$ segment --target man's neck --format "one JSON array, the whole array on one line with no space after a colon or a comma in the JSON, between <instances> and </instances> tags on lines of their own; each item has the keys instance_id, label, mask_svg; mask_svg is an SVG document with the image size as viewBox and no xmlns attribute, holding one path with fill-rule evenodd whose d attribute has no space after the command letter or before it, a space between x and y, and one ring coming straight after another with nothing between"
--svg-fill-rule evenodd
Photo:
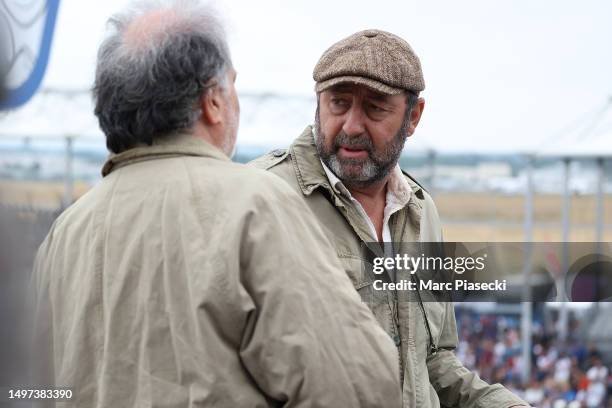
<instances>
[{"instance_id":1,"label":"man's neck","mask_svg":"<svg viewBox=\"0 0 612 408\"><path fill-rule=\"evenodd\" d=\"M361 205L372 222L376 230L378 240L382 242L382 235L384 216L384 211L386 204L386 198L388 179L388 175L385 179L367 186L361 186L357 187L353 186L346 186L351 194Z\"/></svg>"},{"instance_id":2,"label":"man's neck","mask_svg":"<svg viewBox=\"0 0 612 408\"><path fill-rule=\"evenodd\" d=\"M230 153L225 145L225 134L217 127L214 128L205 126L201 121L198 121L192 128L190 133L196 138L199 138L207 142L218 149L222 152L229 157Z\"/></svg>"}]
</instances>

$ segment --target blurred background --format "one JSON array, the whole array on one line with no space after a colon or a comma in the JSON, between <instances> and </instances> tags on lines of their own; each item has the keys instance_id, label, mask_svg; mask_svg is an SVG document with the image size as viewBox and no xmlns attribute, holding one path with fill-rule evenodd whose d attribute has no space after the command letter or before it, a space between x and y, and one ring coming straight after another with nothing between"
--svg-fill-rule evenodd
<instances>
[{"instance_id":1,"label":"blurred background","mask_svg":"<svg viewBox=\"0 0 612 408\"><path fill-rule=\"evenodd\" d=\"M434 195L444 226L445 241L581 242L612 242L612 159L612 23L612 3L604 0L570 1L540 0L436 2L296 1L213 1L226 23L237 79L242 114L235 160L243 163L273 149L287 147L314 118L315 100L311 70L326 47L363 28L381 28L405 38L420 56L426 81L424 116L415 135L408 140L400 164ZM100 168L107 155L104 138L97 125L90 96L97 49L104 35L106 19L130 3L126 0L95 2L63 0L0 0L0 77L7 92L0 91L0 231L1 323L19 333L19 314L23 312L22 295L35 252L56 216L100 179ZM518 391L535 406L612 406L611 391L612 335L611 304L566 302L551 304L520 303L521 293L509 303L457 304L460 340L459 357L488 380L501 382ZM19 336L3 333L0 360L2 367L19 366ZM7 368L0 373L0 384L20 384L14 370ZM526 258L524 272L528 283L530 261Z\"/></svg>"}]
</instances>

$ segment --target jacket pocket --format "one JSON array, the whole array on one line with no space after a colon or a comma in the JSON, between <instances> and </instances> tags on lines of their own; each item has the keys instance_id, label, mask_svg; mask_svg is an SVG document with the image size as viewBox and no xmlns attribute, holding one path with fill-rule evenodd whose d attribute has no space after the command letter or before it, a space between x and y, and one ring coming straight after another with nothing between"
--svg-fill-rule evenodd
<instances>
[{"instance_id":1,"label":"jacket pocket","mask_svg":"<svg viewBox=\"0 0 612 408\"><path fill-rule=\"evenodd\" d=\"M351 255L344 255L339 256L341 263L361 298L373 311L378 306L382 304L387 304L387 291L377 290L374 287L375 279L369 274L364 266L363 260L360 257Z\"/></svg>"},{"instance_id":2,"label":"jacket pocket","mask_svg":"<svg viewBox=\"0 0 612 408\"><path fill-rule=\"evenodd\" d=\"M362 260L359 256L351 255L339 255L339 258L344 269L353 284L354 287L358 290L371 284L372 284L372 280L366 275L363 265Z\"/></svg>"},{"instance_id":3,"label":"jacket pocket","mask_svg":"<svg viewBox=\"0 0 612 408\"><path fill-rule=\"evenodd\" d=\"M361 258L356 256L338 256L347 274L350 278L361 299L368 307L380 325L392 338L397 331L394 327L393 320L393 307L390 301L390 292L382 290L376 290L374 286L375 279L366 272Z\"/></svg>"}]
</instances>

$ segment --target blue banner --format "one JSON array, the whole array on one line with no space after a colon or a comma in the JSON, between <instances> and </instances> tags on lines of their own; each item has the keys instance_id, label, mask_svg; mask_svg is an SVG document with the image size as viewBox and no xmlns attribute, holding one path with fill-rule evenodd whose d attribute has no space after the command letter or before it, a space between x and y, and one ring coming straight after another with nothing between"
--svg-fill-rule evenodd
<instances>
[{"instance_id":1,"label":"blue banner","mask_svg":"<svg viewBox=\"0 0 612 408\"><path fill-rule=\"evenodd\" d=\"M35 0L27 2L11 0L0 0L0 74L4 83L4 96L0 102L0 110L13 109L25 104L35 93L41 84L47 67L60 0Z\"/></svg>"}]
</instances>

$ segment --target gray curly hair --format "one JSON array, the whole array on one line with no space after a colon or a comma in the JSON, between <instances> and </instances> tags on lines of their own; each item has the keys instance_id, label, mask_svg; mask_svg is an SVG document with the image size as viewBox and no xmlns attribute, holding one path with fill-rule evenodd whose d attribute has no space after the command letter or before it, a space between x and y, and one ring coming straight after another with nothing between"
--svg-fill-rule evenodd
<instances>
[{"instance_id":1,"label":"gray curly hair","mask_svg":"<svg viewBox=\"0 0 612 408\"><path fill-rule=\"evenodd\" d=\"M118 153L142 144L152 145L154 138L165 137L175 132L190 129L201 114L197 103L213 82L222 87L226 87L225 74L232 64L223 27L213 8L196 0L150 0L135 2L126 12L113 16L108 22L111 32L99 48L93 93L95 114L106 137L108 150Z\"/></svg>"}]
</instances>

